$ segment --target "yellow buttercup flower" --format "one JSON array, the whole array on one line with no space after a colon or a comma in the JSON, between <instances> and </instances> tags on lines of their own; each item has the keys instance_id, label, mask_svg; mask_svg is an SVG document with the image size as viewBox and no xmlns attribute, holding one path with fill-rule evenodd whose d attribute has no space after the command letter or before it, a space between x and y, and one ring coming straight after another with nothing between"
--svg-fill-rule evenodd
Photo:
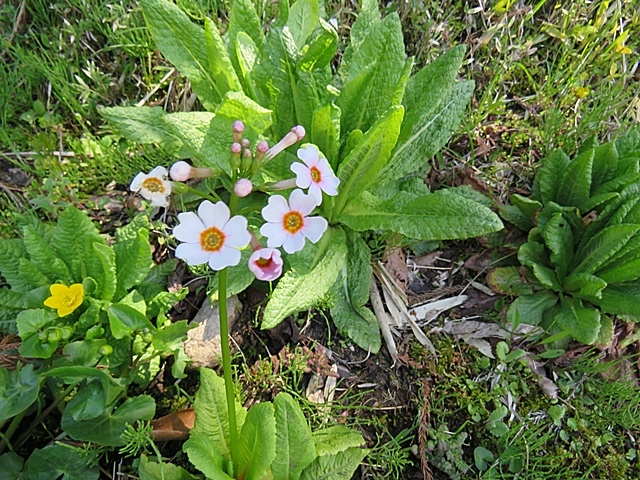
<instances>
[{"instance_id":1,"label":"yellow buttercup flower","mask_svg":"<svg viewBox=\"0 0 640 480\"><path fill-rule=\"evenodd\" d=\"M82 304L84 295L84 289L82 284L74 284L69 287L62 284L54 284L50 286L51 296L44 301L44 305L57 310L59 317L63 317L71 313Z\"/></svg>"}]
</instances>

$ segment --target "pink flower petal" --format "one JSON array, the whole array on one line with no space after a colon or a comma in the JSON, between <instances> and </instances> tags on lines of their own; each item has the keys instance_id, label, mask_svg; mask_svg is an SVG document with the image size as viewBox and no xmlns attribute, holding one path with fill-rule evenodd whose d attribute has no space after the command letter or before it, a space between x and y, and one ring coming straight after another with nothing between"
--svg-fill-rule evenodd
<instances>
[{"instance_id":1,"label":"pink flower petal","mask_svg":"<svg viewBox=\"0 0 640 480\"><path fill-rule=\"evenodd\" d=\"M272 248L276 248L282 246L288 235L288 234L284 229L281 224L271 223L265 223L260 229L260 233L267 238L267 243L268 247Z\"/></svg>"},{"instance_id":2,"label":"pink flower petal","mask_svg":"<svg viewBox=\"0 0 640 480\"><path fill-rule=\"evenodd\" d=\"M286 213L290 211L287 201L283 196L279 195L273 195L269 198L268 205L262 209L262 215L264 219L268 222L282 222L283 218Z\"/></svg>"},{"instance_id":3,"label":"pink flower petal","mask_svg":"<svg viewBox=\"0 0 640 480\"><path fill-rule=\"evenodd\" d=\"M218 252L214 252L210 254L209 261L209 266L214 270L218 271L230 266L235 266L240 262L241 256L240 251L232 247L229 247L225 245Z\"/></svg>"},{"instance_id":4,"label":"pink flower petal","mask_svg":"<svg viewBox=\"0 0 640 480\"><path fill-rule=\"evenodd\" d=\"M251 236L247 228L248 223L246 218L239 215L236 215L227 222L223 230L224 234L226 235L225 244L234 247L242 248L249 244L251 240Z\"/></svg>"},{"instance_id":5,"label":"pink flower petal","mask_svg":"<svg viewBox=\"0 0 640 480\"><path fill-rule=\"evenodd\" d=\"M191 243L181 243L176 247L175 254L176 258L183 259L189 265L195 266L196 265L200 265L208 262L210 253L205 251L201 248L199 244Z\"/></svg>"},{"instance_id":6,"label":"pink flower petal","mask_svg":"<svg viewBox=\"0 0 640 480\"><path fill-rule=\"evenodd\" d=\"M316 205L320 205L322 202L322 190L319 184L315 183L312 183L309 187L308 191L310 196L312 196L316 201Z\"/></svg>"},{"instance_id":7,"label":"pink flower petal","mask_svg":"<svg viewBox=\"0 0 640 480\"><path fill-rule=\"evenodd\" d=\"M311 185L312 181L311 173L309 168L301 163L295 161L290 168L296 175L296 185L300 188L307 188Z\"/></svg>"},{"instance_id":8,"label":"pink flower petal","mask_svg":"<svg viewBox=\"0 0 640 480\"><path fill-rule=\"evenodd\" d=\"M298 149L297 154L298 158L299 158L309 167L316 166L320 157L319 152L316 147L310 144L306 144L303 148Z\"/></svg>"},{"instance_id":9,"label":"pink flower petal","mask_svg":"<svg viewBox=\"0 0 640 480\"><path fill-rule=\"evenodd\" d=\"M173 228L173 234L178 241L190 243L200 243L200 234L205 228L199 217L193 212L178 213L179 224Z\"/></svg>"},{"instance_id":10,"label":"pink flower petal","mask_svg":"<svg viewBox=\"0 0 640 480\"><path fill-rule=\"evenodd\" d=\"M282 246L285 251L290 254L294 253L303 249L305 244L305 237L301 231L293 235L288 235L284 242Z\"/></svg>"},{"instance_id":11,"label":"pink flower petal","mask_svg":"<svg viewBox=\"0 0 640 480\"><path fill-rule=\"evenodd\" d=\"M300 232L306 237L313 243L315 243L321 238L328 227L328 223L327 220L321 217L310 217L305 219L305 224Z\"/></svg>"},{"instance_id":12,"label":"pink flower petal","mask_svg":"<svg viewBox=\"0 0 640 480\"><path fill-rule=\"evenodd\" d=\"M291 210L300 212L304 216L309 215L316 206L316 198L310 195L305 195L303 191L299 189L295 189L291 194L289 198L289 203L291 207Z\"/></svg>"},{"instance_id":13,"label":"pink flower petal","mask_svg":"<svg viewBox=\"0 0 640 480\"><path fill-rule=\"evenodd\" d=\"M225 224L229 221L230 211L228 207L224 202L220 201L214 204L206 199L198 206L198 215L207 229L214 226L222 230Z\"/></svg>"},{"instance_id":14,"label":"pink flower petal","mask_svg":"<svg viewBox=\"0 0 640 480\"><path fill-rule=\"evenodd\" d=\"M271 248L263 248L254 252L251 256L248 263L249 268L256 277L258 279L264 281L272 281L276 279L281 275L283 263L280 252L279 250ZM261 265L258 263L261 259L270 260L266 265Z\"/></svg>"}]
</instances>

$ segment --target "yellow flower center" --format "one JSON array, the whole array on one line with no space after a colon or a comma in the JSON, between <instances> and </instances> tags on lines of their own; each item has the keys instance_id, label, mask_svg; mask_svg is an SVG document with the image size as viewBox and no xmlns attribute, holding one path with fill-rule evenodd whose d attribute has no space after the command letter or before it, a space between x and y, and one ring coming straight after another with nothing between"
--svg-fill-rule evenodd
<instances>
[{"instance_id":1,"label":"yellow flower center","mask_svg":"<svg viewBox=\"0 0 640 480\"><path fill-rule=\"evenodd\" d=\"M224 241L226 237L222 231L215 227L211 227L202 231L200 235L200 242L201 246L205 251L210 252L216 252L220 250L224 244Z\"/></svg>"},{"instance_id":2,"label":"yellow flower center","mask_svg":"<svg viewBox=\"0 0 640 480\"><path fill-rule=\"evenodd\" d=\"M260 258L256 261L254 262L261 268L265 268L270 266L273 262L271 257L267 258Z\"/></svg>"},{"instance_id":3,"label":"yellow flower center","mask_svg":"<svg viewBox=\"0 0 640 480\"><path fill-rule=\"evenodd\" d=\"M68 315L78 308L83 303L84 295L84 289L82 284L74 284L68 287L62 284L54 284L50 286L51 296L44 301L44 305L57 310L60 317Z\"/></svg>"},{"instance_id":4,"label":"yellow flower center","mask_svg":"<svg viewBox=\"0 0 640 480\"><path fill-rule=\"evenodd\" d=\"M161 180L155 177L149 177L142 182L142 187L151 192L156 193L164 193L165 189Z\"/></svg>"},{"instance_id":5,"label":"yellow flower center","mask_svg":"<svg viewBox=\"0 0 640 480\"><path fill-rule=\"evenodd\" d=\"M289 233L294 234L298 232L304 225L304 221L303 217L298 211L292 211L285 214L283 220L283 226Z\"/></svg>"},{"instance_id":6,"label":"yellow flower center","mask_svg":"<svg viewBox=\"0 0 640 480\"><path fill-rule=\"evenodd\" d=\"M311 177L314 182L317 183L321 181L322 177L320 170L317 167L313 166L315 167L311 167L310 172Z\"/></svg>"},{"instance_id":7,"label":"yellow flower center","mask_svg":"<svg viewBox=\"0 0 640 480\"><path fill-rule=\"evenodd\" d=\"M67 307L71 307L76 301L76 295L70 293L68 294L60 295L59 300L61 304Z\"/></svg>"}]
</instances>

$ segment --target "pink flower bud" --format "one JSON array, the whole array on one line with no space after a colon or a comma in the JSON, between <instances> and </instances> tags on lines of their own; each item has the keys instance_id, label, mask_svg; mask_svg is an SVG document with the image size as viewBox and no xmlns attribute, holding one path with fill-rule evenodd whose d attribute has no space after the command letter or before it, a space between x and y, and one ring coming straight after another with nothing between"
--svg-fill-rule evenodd
<instances>
[{"instance_id":1,"label":"pink flower bud","mask_svg":"<svg viewBox=\"0 0 640 480\"><path fill-rule=\"evenodd\" d=\"M273 158L278 154L284 150L302 139L306 135L305 129L299 125L295 127L280 140L279 142L266 152L266 156L267 162Z\"/></svg>"},{"instance_id":2,"label":"pink flower bud","mask_svg":"<svg viewBox=\"0 0 640 480\"><path fill-rule=\"evenodd\" d=\"M170 167L169 175L173 181L182 182L187 181L190 177L191 172L192 168L187 162L183 161L178 161Z\"/></svg>"},{"instance_id":3,"label":"pink flower bud","mask_svg":"<svg viewBox=\"0 0 640 480\"><path fill-rule=\"evenodd\" d=\"M240 154L242 150L242 147L240 143L236 142L232 144L231 149L231 153L234 154Z\"/></svg>"},{"instance_id":4,"label":"pink flower bud","mask_svg":"<svg viewBox=\"0 0 640 480\"><path fill-rule=\"evenodd\" d=\"M264 141L260 141L257 146L257 152L264 154L265 153L269 150L269 147L267 142L263 140Z\"/></svg>"},{"instance_id":5,"label":"pink flower bud","mask_svg":"<svg viewBox=\"0 0 640 480\"><path fill-rule=\"evenodd\" d=\"M280 251L274 248L262 248L253 252L249 260L249 269L255 275L258 280L267 281L272 281L278 278L282 273L283 262Z\"/></svg>"},{"instance_id":6,"label":"pink flower bud","mask_svg":"<svg viewBox=\"0 0 640 480\"><path fill-rule=\"evenodd\" d=\"M243 122L239 120L233 123L233 135L234 141L238 143L241 142L242 138L242 132L243 134L245 128Z\"/></svg>"},{"instance_id":7,"label":"pink flower bud","mask_svg":"<svg viewBox=\"0 0 640 480\"><path fill-rule=\"evenodd\" d=\"M249 148L250 144L250 141L248 139L244 138L243 140L242 138L241 144L243 148Z\"/></svg>"},{"instance_id":8,"label":"pink flower bud","mask_svg":"<svg viewBox=\"0 0 640 480\"><path fill-rule=\"evenodd\" d=\"M253 186L252 182L245 178L243 178L238 180L234 186L234 193L239 197L245 197L251 193Z\"/></svg>"},{"instance_id":9,"label":"pink flower bud","mask_svg":"<svg viewBox=\"0 0 640 480\"><path fill-rule=\"evenodd\" d=\"M296 125L298 126L293 127L291 131L298 137L298 141L302 140L306 134L305 128L300 125Z\"/></svg>"}]
</instances>

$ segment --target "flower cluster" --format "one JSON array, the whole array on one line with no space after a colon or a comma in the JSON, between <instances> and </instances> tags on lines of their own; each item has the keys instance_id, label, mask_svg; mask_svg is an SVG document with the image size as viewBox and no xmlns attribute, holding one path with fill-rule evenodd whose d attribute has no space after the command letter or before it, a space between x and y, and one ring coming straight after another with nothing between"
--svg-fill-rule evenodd
<instances>
[{"instance_id":1,"label":"flower cluster","mask_svg":"<svg viewBox=\"0 0 640 480\"><path fill-rule=\"evenodd\" d=\"M261 213L265 222L259 229L260 236L266 237L267 247L263 247L255 234L249 231L247 219L240 215L233 215L230 209L222 200L215 203L205 199L199 206L196 212L186 212L178 214L178 223L172 231L179 243L174 255L192 266L206 264L213 270L219 270L240 264L241 250L250 245L253 251L247 266L259 280L270 281L277 279L282 273L283 261L279 248L290 254L303 250L306 240L317 243L328 228L327 220L319 216L312 216L313 210L323 202L323 195L336 196L339 182L327 160L314 144L306 144L297 150L297 155L301 162L294 162L290 168L296 177L262 187L263 192L295 188L287 198L278 194L271 195ZM263 166L284 150L298 142L305 136L305 130L300 126L295 127L270 149L266 141L259 141L253 153L248 139L243 138L244 124L238 120L233 126L234 141L230 149L230 164L232 172L233 195L240 198L248 195L255 189L251 178ZM163 167L157 167L148 174L141 173L136 176L129 188L151 201L152 206L168 207L172 184L166 179L169 175L174 182L184 182L191 179L209 177L215 174L210 168L196 168L183 161L178 161L168 171ZM301 189L308 189L307 194Z\"/></svg>"}]
</instances>

